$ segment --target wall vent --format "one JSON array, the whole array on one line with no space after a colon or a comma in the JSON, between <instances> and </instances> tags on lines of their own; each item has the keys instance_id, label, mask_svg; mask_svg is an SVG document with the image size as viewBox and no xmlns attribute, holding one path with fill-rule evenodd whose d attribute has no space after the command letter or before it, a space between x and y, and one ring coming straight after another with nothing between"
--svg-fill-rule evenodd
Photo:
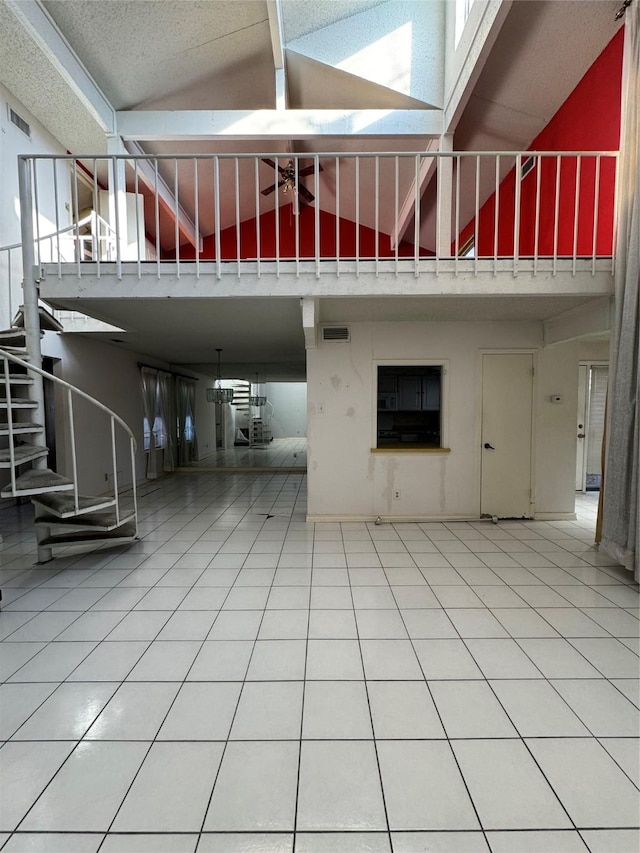
<instances>
[{"instance_id":1,"label":"wall vent","mask_svg":"<svg viewBox=\"0 0 640 853\"><path fill-rule=\"evenodd\" d=\"M9 108L9 115L10 121L22 131L26 136L30 137L31 133L30 126L26 120L25 120L10 107Z\"/></svg>"},{"instance_id":2,"label":"wall vent","mask_svg":"<svg viewBox=\"0 0 640 853\"><path fill-rule=\"evenodd\" d=\"M322 341L329 341L350 342L350 329L346 326L324 326L322 329Z\"/></svg>"}]
</instances>

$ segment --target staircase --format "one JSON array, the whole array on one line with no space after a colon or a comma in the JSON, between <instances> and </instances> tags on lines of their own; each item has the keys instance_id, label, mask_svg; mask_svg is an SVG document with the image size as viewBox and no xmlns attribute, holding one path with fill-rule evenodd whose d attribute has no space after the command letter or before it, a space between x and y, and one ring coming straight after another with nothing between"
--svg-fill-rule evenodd
<instances>
[{"instance_id":1,"label":"staircase","mask_svg":"<svg viewBox=\"0 0 640 853\"><path fill-rule=\"evenodd\" d=\"M93 547L99 545L119 544L137 539L137 514L135 460L135 439L129 427L113 412L94 398L29 362L25 330L19 326L17 317L15 326L0 332L0 362L3 372L0 390L0 469L9 469L9 480L0 492L2 498L30 498L35 508L35 520L38 548L38 563L47 562L54 557L53 549L63 546L89 544ZM110 418L112 454L113 494L97 496L79 494L73 402L78 396L86 400ZM72 470L68 478L46 467L48 452L44 439L45 429L43 423L34 422L33 413L42 409L38 401L37 389L45 378L53 382L66 398L68 435ZM117 453L116 428L123 430L128 439L131 473L132 493L126 501L119 493L118 474L121 463Z\"/></svg>"}]
</instances>

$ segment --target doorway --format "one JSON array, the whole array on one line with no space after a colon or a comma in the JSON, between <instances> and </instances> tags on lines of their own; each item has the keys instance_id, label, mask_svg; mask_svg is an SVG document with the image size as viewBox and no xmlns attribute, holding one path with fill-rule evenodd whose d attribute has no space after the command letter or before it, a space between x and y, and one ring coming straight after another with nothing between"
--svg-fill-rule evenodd
<instances>
[{"instance_id":1,"label":"doorway","mask_svg":"<svg viewBox=\"0 0 640 853\"><path fill-rule=\"evenodd\" d=\"M480 506L482 515L501 518L529 518L532 514L531 468L532 452L533 358L533 353L506 353L490 354L484 353L482 361L481 479L481 495Z\"/></svg>"},{"instance_id":2,"label":"doorway","mask_svg":"<svg viewBox=\"0 0 640 853\"><path fill-rule=\"evenodd\" d=\"M608 365L604 363L581 363L579 367L578 406L576 428L576 492L598 491L601 487L602 475L602 462L601 458L604 433L605 412L608 378Z\"/></svg>"}]
</instances>

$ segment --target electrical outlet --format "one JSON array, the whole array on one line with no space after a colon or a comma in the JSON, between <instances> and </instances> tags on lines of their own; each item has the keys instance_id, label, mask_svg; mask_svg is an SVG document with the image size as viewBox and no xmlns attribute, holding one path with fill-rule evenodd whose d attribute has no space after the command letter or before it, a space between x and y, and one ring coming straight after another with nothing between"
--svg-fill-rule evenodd
<instances>
[{"instance_id":1,"label":"electrical outlet","mask_svg":"<svg viewBox=\"0 0 640 853\"><path fill-rule=\"evenodd\" d=\"M398 489L394 489L393 492L393 499L396 500L400 500L401 498L401 491Z\"/></svg>"}]
</instances>

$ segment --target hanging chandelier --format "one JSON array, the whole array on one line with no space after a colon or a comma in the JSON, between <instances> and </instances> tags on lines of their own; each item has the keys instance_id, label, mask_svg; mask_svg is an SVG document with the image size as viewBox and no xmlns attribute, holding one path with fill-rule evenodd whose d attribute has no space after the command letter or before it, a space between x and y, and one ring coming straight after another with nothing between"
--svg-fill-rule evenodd
<instances>
[{"instance_id":1,"label":"hanging chandelier","mask_svg":"<svg viewBox=\"0 0 640 853\"><path fill-rule=\"evenodd\" d=\"M233 388L226 388L221 386L221 348L215 348L218 355L217 370L217 378L213 388L206 388L206 398L208 402L223 403L229 403L233 401L234 396L234 392Z\"/></svg>"},{"instance_id":2,"label":"hanging chandelier","mask_svg":"<svg viewBox=\"0 0 640 853\"><path fill-rule=\"evenodd\" d=\"M257 393L259 390L259 375L256 371L255 390L256 393L251 393L248 400L250 406L259 407L266 405L267 400L266 396L261 395Z\"/></svg>"}]
</instances>

